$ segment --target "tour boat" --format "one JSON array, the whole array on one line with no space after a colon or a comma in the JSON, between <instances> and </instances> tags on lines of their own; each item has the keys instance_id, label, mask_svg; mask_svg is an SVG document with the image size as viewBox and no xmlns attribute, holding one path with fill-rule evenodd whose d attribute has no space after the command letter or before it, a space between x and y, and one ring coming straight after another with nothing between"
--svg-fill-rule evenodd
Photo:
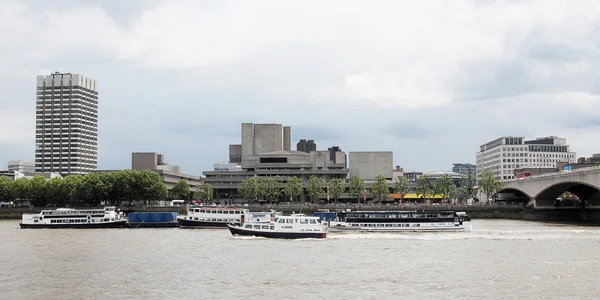
<instances>
[{"instance_id":1,"label":"tour boat","mask_svg":"<svg viewBox=\"0 0 600 300\"><path fill-rule=\"evenodd\" d=\"M251 212L247 209L239 208L215 207L190 207L187 215L179 216L177 220L182 228L227 228L227 225L231 223L237 224L242 223L246 220L250 220L256 222L269 222L282 213L280 213L272 210L267 212Z\"/></svg>"},{"instance_id":2,"label":"tour boat","mask_svg":"<svg viewBox=\"0 0 600 300\"><path fill-rule=\"evenodd\" d=\"M23 214L20 226L22 229L35 228L118 228L124 226L127 221L122 212L117 211L116 207L112 206L101 209L81 209L61 208L50 210L43 210L38 214Z\"/></svg>"},{"instance_id":3,"label":"tour boat","mask_svg":"<svg viewBox=\"0 0 600 300\"><path fill-rule=\"evenodd\" d=\"M274 220L268 223L254 222L245 222L242 224L229 224L228 227L233 236L252 236L270 238L292 239L309 238L326 238L328 229L326 225L321 223L318 217L307 216L303 214L293 214L289 216L279 216Z\"/></svg>"},{"instance_id":4,"label":"tour boat","mask_svg":"<svg viewBox=\"0 0 600 300\"><path fill-rule=\"evenodd\" d=\"M470 219L464 212L444 211L348 211L344 212L338 212L336 218L332 221L328 222L331 232L340 231L359 231L376 232L423 231L472 231Z\"/></svg>"}]
</instances>

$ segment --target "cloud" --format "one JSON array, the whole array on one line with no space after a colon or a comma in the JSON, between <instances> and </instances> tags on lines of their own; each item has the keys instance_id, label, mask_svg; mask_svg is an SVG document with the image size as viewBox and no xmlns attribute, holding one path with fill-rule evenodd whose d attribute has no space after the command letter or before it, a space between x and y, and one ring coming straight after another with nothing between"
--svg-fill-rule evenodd
<instances>
[{"instance_id":1,"label":"cloud","mask_svg":"<svg viewBox=\"0 0 600 300\"><path fill-rule=\"evenodd\" d=\"M363 1L136 1L0 1L0 26L12 29L1 31L0 64L4 67L0 72L0 115L20 125L0 132L0 160L33 159L34 92L36 74L67 70L97 79L100 85L99 168L128 168L132 151L157 151L165 154L169 162L183 165L188 173L197 174L212 167L212 163L227 160L227 144L239 143L241 122L280 123L291 126L295 140L308 137L324 148L336 144L346 151L393 150L397 164L409 169L426 171L448 169L453 162L473 162L478 146L501 135L564 136L578 154L589 155L600 147L593 137L597 129L595 113L600 107L600 3L590 0L578 1L578 5L558 0L504 1L380 1L367 3Z\"/></svg>"}]
</instances>

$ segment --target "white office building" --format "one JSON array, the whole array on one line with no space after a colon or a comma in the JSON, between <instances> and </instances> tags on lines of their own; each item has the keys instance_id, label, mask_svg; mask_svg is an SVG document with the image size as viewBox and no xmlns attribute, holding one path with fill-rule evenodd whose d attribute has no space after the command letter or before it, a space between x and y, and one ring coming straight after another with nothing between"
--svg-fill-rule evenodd
<instances>
[{"instance_id":1,"label":"white office building","mask_svg":"<svg viewBox=\"0 0 600 300\"><path fill-rule=\"evenodd\" d=\"M8 171L15 171L23 173L34 173L35 171L35 163L18 160L14 160L16 161L9 161L8 164Z\"/></svg>"},{"instance_id":2,"label":"white office building","mask_svg":"<svg viewBox=\"0 0 600 300\"><path fill-rule=\"evenodd\" d=\"M98 96L98 86L96 81L78 74L62 73L57 72L50 75L38 76L37 81L36 106L36 141L35 166L36 172L55 172L63 175L74 174L84 174L97 169Z\"/></svg>"},{"instance_id":3,"label":"white office building","mask_svg":"<svg viewBox=\"0 0 600 300\"><path fill-rule=\"evenodd\" d=\"M506 136L498 138L480 146L480 151L476 153L476 169L477 179L479 180L483 171L488 170L492 172L496 178L502 180L515 179L514 170L520 168L556 168L558 162L565 162L572 163L576 162L576 156L575 152L571 152L565 138L559 138L555 136L543 137L532 140L525 140L525 137L520 137Z\"/></svg>"}]
</instances>

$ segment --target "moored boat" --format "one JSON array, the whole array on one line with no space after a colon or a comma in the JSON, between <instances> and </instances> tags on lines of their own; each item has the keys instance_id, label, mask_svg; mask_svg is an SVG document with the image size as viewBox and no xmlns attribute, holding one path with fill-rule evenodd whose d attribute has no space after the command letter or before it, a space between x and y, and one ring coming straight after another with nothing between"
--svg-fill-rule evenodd
<instances>
[{"instance_id":1,"label":"moored boat","mask_svg":"<svg viewBox=\"0 0 600 300\"><path fill-rule=\"evenodd\" d=\"M463 212L445 211L348 211L344 212L338 212L335 220L329 222L331 232L342 231L390 232L413 231L472 231L472 226L470 221L470 217Z\"/></svg>"},{"instance_id":2,"label":"moored boat","mask_svg":"<svg viewBox=\"0 0 600 300\"><path fill-rule=\"evenodd\" d=\"M123 227L127 221L123 213L118 211L113 205L102 209L83 209L61 208L49 210L43 210L38 214L23 214L20 226L23 229L38 228L73 228L77 229L106 228L116 228Z\"/></svg>"},{"instance_id":3,"label":"moored boat","mask_svg":"<svg viewBox=\"0 0 600 300\"><path fill-rule=\"evenodd\" d=\"M279 216L274 220L268 223L254 222L245 222L242 224L229 224L228 227L233 236L250 236L270 238L290 239L313 238L326 238L328 229L326 225L321 223L318 217L307 216L303 214L293 214L289 216Z\"/></svg>"},{"instance_id":4,"label":"moored boat","mask_svg":"<svg viewBox=\"0 0 600 300\"><path fill-rule=\"evenodd\" d=\"M187 214L183 216L179 216L177 220L182 228L220 228L225 229L229 223L238 224L246 222L244 221L263 222L269 222L282 213L276 212L277 211L259 212L251 212L247 209L239 208L217 207L190 207Z\"/></svg>"}]
</instances>

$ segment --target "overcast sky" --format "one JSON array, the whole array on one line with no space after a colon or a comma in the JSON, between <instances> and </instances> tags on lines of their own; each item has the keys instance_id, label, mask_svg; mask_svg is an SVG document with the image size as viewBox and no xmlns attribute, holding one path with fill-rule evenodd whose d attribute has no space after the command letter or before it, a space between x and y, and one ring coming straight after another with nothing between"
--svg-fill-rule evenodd
<instances>
[{"instance_id":1,"label":"overcast sky","mask_svg":"<svg viewBox=\"0 0 600 300\"><path fill-rule=\"evenodd\" d=\"M197 175L228 159L228 144L240 143L240 122L277 123L292 126L293 148L300 138L315 139L319 150L338 144L344 151L394 151L394 163L410 171L450 170L454 162L473 162L480 145L503 135L534 137L553 135L564 137L578 156L588 156L600 150L600 1L471 1L395 1L204 1L38 0L18 1L4 0L0 2L0 118L0 169L5 169L8 160L34 160L36 76L56 71L81 74L99 81L99 127L98 168L103 169L131 168L131 152L148 151L163 153L168 164L182 165L186 173Z\"/></svg>"}]
</instances>

